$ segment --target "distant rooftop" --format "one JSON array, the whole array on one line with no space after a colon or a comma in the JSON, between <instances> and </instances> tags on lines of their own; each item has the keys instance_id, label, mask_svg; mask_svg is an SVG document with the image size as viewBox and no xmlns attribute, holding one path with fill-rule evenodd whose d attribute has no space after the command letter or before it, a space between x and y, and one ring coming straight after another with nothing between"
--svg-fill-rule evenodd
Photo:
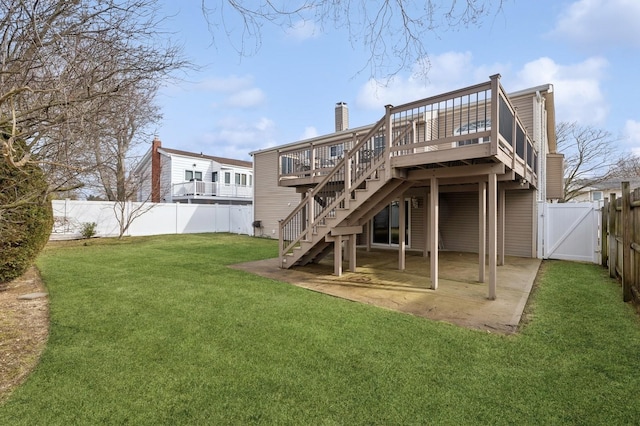
<instances>
[{"instance_id":1,"label":"distant rooftop","mask_svg":"<svg viewBox=\"0 0 640 426\"><path fill-rule=\"evenodd\" d=\"M160 149L168 153L192 157L202 158L212 160L222 164L249 168L253 166L252 162L248 161L233 159L222 157L212 156L201 153L197 153L174 149L162 147Z\"/></svg>"}]
</instances>

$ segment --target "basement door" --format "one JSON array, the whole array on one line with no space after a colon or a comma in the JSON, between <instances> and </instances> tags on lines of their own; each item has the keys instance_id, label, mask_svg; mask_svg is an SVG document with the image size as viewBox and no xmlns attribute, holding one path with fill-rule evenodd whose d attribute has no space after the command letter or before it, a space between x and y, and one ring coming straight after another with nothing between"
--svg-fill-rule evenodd
<instances>
[{"instance_id":1,"label":"basement door","mask_svg":"<svg viewBox=\"0 0 640 426\"><path fill-rule=\"evenodd\" d=\"M556 259L600 263L600 246L599 242L601 217L600 206L599 202L586 202L582 203L539 203L539 241L538 248L542 247L542 259Z\"/></svg>"}]
</instances>

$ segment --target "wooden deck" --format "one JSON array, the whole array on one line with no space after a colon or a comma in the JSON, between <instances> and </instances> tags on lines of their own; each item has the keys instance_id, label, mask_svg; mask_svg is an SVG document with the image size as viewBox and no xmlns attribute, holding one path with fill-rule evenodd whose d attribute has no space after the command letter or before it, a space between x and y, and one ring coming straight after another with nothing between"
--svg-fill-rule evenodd
<instances>
[{"instance_id":1,"label":"wooden deck","mask_svg":"<svg viewBox=\"0 0 640 426\"><path fill-rule=\"evenodd\" d=\"M488 259L489 299L496 299L497 266L504 263L504 239L497 238L499 232L504 236L505 214L498 222L498 209L505 210L498 203L498 192L513 189L526 189L537 186L538 155L535 146L500 83L496 74L488 82L395 107L387 104L385 114L377 123L363 130L363 134L344 132L278 151L279 185L296 187L304 195L302 201L279 225L279 265L283 268L316 263L328 253L330 243L334 248L334 275L342 275L342 244L346 241L353 258L357 231L349 233L342 231L364 225L365 219L399 194L396 189L407 190L404 184L427 187L429 191L429 244L431 288L438 289L439 192L442 188L451 185L471 184L478 193L478 202L483 204L478 219L482 230L478 248L479 257ZM400 233L401 260L405 255L405 235ZM400 229L404 228L404 203L400 203ZM399 270L405 270L403 260Z\"/></svg>"}]
</instances>

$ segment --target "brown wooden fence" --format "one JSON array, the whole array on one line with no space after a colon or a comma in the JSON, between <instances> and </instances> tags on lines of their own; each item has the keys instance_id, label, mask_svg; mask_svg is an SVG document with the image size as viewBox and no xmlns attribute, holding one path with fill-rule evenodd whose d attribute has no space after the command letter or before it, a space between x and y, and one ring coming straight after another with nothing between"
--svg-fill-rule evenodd
<instances>
[{"instance_id":1,"label":"brown wooden fence","mask_svg":"<svg viewBox=\"0 0 640 426\"><path fill-rule=\"evenodd\" d=\"M631 192L629 182L622 182L622 194L619 199L612 193L609 199L606 199L602 210L602 236L601 240L602 248L602 266L608 267L610 276L614 278L620 278L622 282L623 298L624 302L633 301L640 305L640 187Z\"/></svg>"}]
</instances>

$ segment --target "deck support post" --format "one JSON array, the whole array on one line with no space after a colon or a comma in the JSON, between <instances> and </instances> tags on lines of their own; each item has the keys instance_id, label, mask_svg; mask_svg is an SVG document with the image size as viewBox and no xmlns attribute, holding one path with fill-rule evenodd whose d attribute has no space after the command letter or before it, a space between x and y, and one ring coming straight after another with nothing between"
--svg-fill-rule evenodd
<instances>
[{"instance_id":1,"label":"deck support post","mask_svg":"<svg viewBox=\"0 0 640 426\"><path fill-rule=\"evenodd\" d=\"M500 236L498 240L498 265L502 267L505 263L505 235L506 213L506 192L503 188L499 191L498 204L499 231L498 233Z\"/></svg>"},{"instance_id":2,"label":"deck support post","mask_svg":"<svg viewBox=\"0 0 640 426\"><path fill-rule=\"evenodd\" d=\"M497 176L494 172L488 175L488 235L489 241L488 248L489 256L488 260L489 272L489 282L488 299L492 300L496 300L497 256Z\"/></svg>"},{"instance_id":3,"label":"deck support post","mask_svg":"<svg viewBox=\"0 0 640 426\"><path fill-rule=\"evenodd\" d=\"M352 272L356 272L356 245L357 235L355 234L351 234L353 235L349 235L348 245L349 259L349 271Z\"/></svg>"},{"instance_id":4,"label":"deck support post","mask_svg":"<svg viewBox=\"0 0 640 426\"><path fill-rule=\"evenodd\" d=\"M429 196L428 190L425 190L424 194L423 213L423 218L422 216L423 224L423 228L425 231L425 239L423 243L424 244L423 257L427 258L429 250L429 221L428 210L429 212L428 206L429 206L428 202Z\"/></svg>"},{"instance_id":5,"label":"deck support post","mask_svg":"<svg viewBox=\"0 0 640 426\"><path fill-rule=\"evenodd\" d=\"M399 206L399 251L399 259L398 261L399 265L398 269L401 271L405 271L406 259L406 234L405 230L406 226L406 209L405 198L404 193L400 195Z\"/></svg>"},{"instance_id":6,"label":"deck support post","mask_svg":"<svg viewBox=\"0 0 640 426\"><path fill-rule=\"evenodd\" d=\"M438 242L439 234L438 230L439 222L438 224L439 213L439 195L438 180L435 176L430 179L430 267L431 289L436 290L438 286Z\"/></svg>"},{"instance_id":7,"label":"deck support post","mask_svg":"<svg viewBox=\"0 0 640 426\"><path fill-rule=\"evenodd\" d=\"M315 213L314 208L314 201L315 201L313 196L311 196L311 191L307 192L309 198L307 208L307 233L306 238L309 242L313 240L313 233Z\"/></svg>"},{"instance_id":8,"label":"deck support post","mask_svg":"<svg viewBox=\"0 0 640 426\"><path fill-rule=\"evenodd\" d=\"M482 181L479 184L478 196L479 208L479 245L478 249L479 257L479 276L478 280L481 284L485 282L486 246L486 221L487 217L486 188L487 187L486 182Z\"/></svg>"},{"instance_id":9,"label":"deck support post","mask_svg":"<svg viewBox=\"0 0 640 426\"><path fill-rule=\"evenodd\" d=\"M339 276L343 275L342 274L342 240L341 235L333 238L334 248L334 275Z\"/></svg>"},{"instance_id":10,"label":"deck support post","mask_svg":"<svg viewBox=\"0 0 640 426\"><path fill-rule=\"evenodd\" d=\"M392 175L391 170L391 149L393 145L393 141L392 122L391 110L394 106L390 105L385 105L385 139L386 145L384 153L385 159L385 181L388 181Z\"/></svg>"},{"instance_id":11,"label":"deck support post","mask_svg":"<svg viewBox=\"0 0 640 426\"><path fill-rule=\"evenodd\" d=\"M330 235L325 236L325 241L334 243L334 273L337 277L342 275L343 247L343 241L347 242L345 249L344 259L349 260L349 270L354 273L356 269L356 244L357 234L363 233L363 226L346 226L333 228L330 232Z\"/></svg>"}]
</instances>

